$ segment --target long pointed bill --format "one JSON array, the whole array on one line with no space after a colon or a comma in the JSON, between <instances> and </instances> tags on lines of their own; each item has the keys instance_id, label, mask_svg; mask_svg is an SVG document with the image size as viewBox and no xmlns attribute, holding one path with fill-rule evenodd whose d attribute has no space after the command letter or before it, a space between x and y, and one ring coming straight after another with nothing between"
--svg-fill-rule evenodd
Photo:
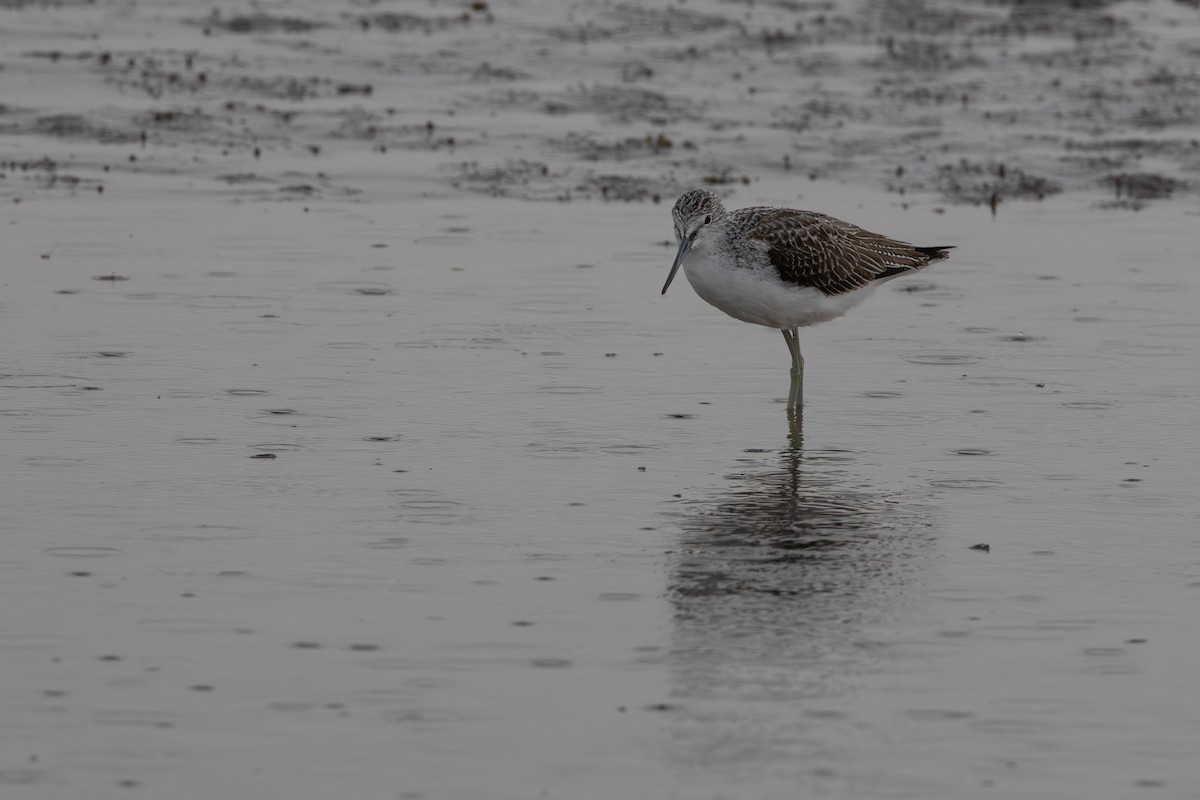
<instances>
[{"instance_id":1,"label":"long pointed bill","mask_svg":"<svg viewBox=\"0 0 1200 800\"><path fill-rule=\"evenodd\" d=\"M665 294L667 290L674 278L679 268L691 250L693 243L691 239L684 238L681 243L673 264L662 290L662 294Z\"/></svg>"}]
</instances>

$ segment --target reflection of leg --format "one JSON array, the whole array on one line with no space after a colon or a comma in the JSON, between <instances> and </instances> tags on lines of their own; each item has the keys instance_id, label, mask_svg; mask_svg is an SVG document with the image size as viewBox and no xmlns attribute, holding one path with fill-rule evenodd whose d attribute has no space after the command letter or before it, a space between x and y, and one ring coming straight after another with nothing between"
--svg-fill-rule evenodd
<instances>
[{"instance_id":1,"label":"reflection of leg","mask_svg":"<svg viewBox=\"0 0 1200 800\"><path fill-rule=\"evenodd\" d=\"M802 447L803 443L803 433L802 412L802 408L788 408L787 414L789 429L789 443L794 452L798 453Z\"/></svg>"},{"instance_id":2,"label":"reflection of leg","mask_svg":"<svg viewBox=\"0 0 1200 800\"><path fill-rule=\"evenodd\" d=\"M798 334L796 329L789 330L785 329L782 332L792 357L791 381L787 409L794 410L800 407L802 403L803 367L804 363L798 341Z\"/></svg>"}]
</instances>

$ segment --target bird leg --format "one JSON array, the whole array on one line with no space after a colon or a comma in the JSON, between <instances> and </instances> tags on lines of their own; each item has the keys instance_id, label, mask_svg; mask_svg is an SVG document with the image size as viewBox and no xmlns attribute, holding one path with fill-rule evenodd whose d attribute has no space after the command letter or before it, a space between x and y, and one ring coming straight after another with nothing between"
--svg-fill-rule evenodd
<instances>
[{"instance_id":1,"label":"bird leg","mask_svg":"<svg viewBox=\"0 0 1200 800\"><path fill-rule=\"evenodd\" d=\"M792 357L791 381L787 409L792 412L801 406L802 402L803 372L804 361L799 346L797 329L783 329L782 332Z\"/></svg>"}]
</instances>

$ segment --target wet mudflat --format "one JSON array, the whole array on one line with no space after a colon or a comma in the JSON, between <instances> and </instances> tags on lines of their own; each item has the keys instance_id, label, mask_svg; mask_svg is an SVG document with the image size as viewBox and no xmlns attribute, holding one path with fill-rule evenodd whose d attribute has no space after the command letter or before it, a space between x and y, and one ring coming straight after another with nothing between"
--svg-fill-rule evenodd
<instances>
[{"instance_id":1,"label":"wet mudflat","mask_svg":"<svg viewBox=\"0 0 1200 800\"><path fill-rule=\"evenodd\" d=\"M611 3L227 6L8 3L0 7L4 256L0 268L0 651L5 677L0 724L0 785L27 797L390 797L395 798L1194 797L1200 504L1195 491L1200 364L1194 259L1197 63L1189 4L685 4L661 11ZM959 245L951 260L887 286L845 318L804 333L807 402L802 437L785 422L788 354L779 334L728 320L679 284L663 298L673 192L700 182L726 192L730 207L765 202L817 209L920 243Z\"/></svg>"}]
</instances>

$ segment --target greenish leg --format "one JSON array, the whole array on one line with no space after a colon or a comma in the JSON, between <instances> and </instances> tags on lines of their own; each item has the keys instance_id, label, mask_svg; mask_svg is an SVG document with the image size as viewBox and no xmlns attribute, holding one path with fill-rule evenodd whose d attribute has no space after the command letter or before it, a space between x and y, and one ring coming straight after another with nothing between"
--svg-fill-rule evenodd
<instances>
[{"instance_id":1,"label":"greenish leg","mask_svg":"<svg viewBox=\"0 0 1200 800\"><path fill-rule=\"evenodd\" d=\"M803 372L804 362L799 346L797 329L783 329L782 332L792 357L791 381L787 409L793 411L801 407L802 403Z\"/></svg>"}]
</instances>

